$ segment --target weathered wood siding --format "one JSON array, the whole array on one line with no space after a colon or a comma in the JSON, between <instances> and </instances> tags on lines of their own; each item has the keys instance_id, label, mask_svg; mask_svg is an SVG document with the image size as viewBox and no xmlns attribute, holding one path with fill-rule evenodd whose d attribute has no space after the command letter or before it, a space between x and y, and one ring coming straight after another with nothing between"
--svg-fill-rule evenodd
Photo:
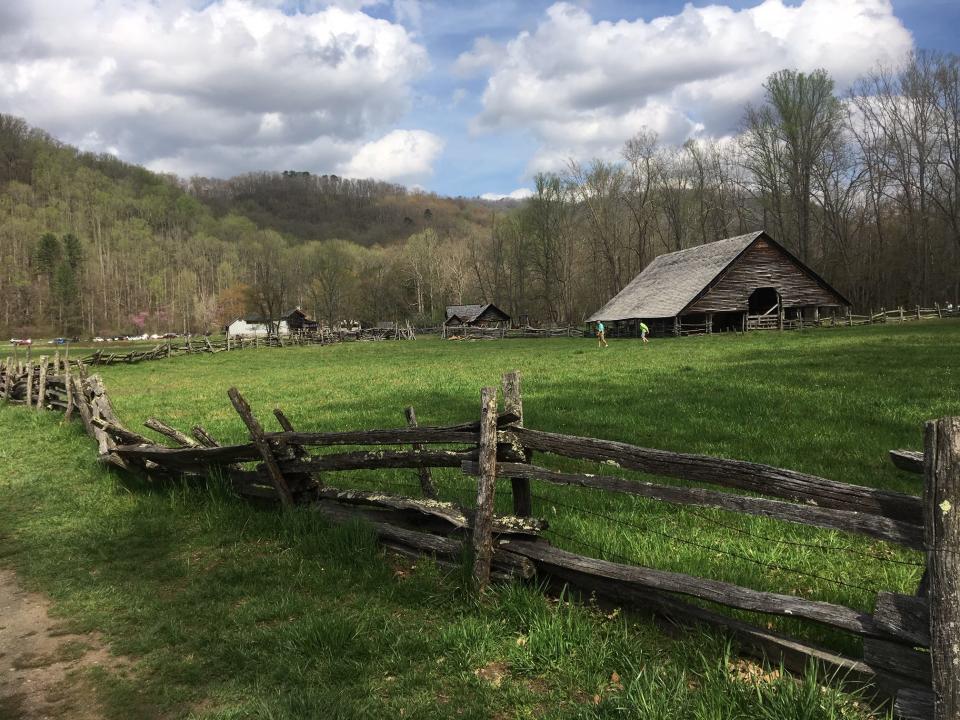
<instances>
[{"instance_id":1,"label":"weathered wood siding","mask_svg":"<svg viewBox=\"0 0 960 720\"><path fill-rule=\"evenodd\" d=\"M750 247L719 277L705 294L686 309L682 314L747 310L749 297L755 289L763 287L774 287L781 295L783 307L824 306L841 306L845 304L837 294L822 285L776 247L761 237Z\"/></svg>"},{"instance_id":2,"label":"weathered wood siding","mask_svg":"<svg viewBox=\"0 0 960 720\"><path fill-rule=\"evenodd\" d=\"M495 307L492 306L488 308L471 323L471 325L480 325L495 324L501 322L509 322L510 317Z\"/></svg>"}]
</instances>

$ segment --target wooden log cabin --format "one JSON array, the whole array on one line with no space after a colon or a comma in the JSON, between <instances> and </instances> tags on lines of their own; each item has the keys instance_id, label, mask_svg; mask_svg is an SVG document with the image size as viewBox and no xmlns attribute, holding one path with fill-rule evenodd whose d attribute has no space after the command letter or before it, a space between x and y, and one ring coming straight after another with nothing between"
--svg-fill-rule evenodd
<instances>
[{"instance_id":1,"label":"wooden log cabin","mask_svg":"<svg viewBox=\"0 0 960 720\"><path fill-rule=\"evenodd\" d=\"M850 302L815 272L762 230L659 256L610 301L588 319L590 323L604 322L610 335L636 335L641 320L649 326L652 334L675 335L718 332L727 330L782 329L819 321L821 313L844 314L849 312Z\"/></svg>"}]
</instances>

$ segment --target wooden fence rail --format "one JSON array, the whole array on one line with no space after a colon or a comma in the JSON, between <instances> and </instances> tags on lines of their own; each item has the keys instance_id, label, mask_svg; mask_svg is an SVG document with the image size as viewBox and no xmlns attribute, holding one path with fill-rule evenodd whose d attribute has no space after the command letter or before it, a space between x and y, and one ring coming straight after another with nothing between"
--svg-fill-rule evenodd
<instances>
[{"instance_id":1,"label":"wooden fence rail","mask_svg":"<svg viewBox=\"0 0 960 720\"><path fill-rule=\"evenodd\" d=\"M493 580L520 578L560 583L682 621L722 627L750 651L799 669L807 662L866 681L892 698L901 717L957 718L960 688L960 576L957 559L960 555L960 418L949 418L929 424L922 462L925 476L924 498L845 483L755 463L645 448L620 442L552 433L524 427L519 373L503 378L505 411L497 415L497 389L482 390L480 420L445 426L421 426L409 412L406 427L336 432L297 431L279 407L274 412L283 430L267 433L241 394L232 387L227 395L250 433L250 442L223 446L199 425L187 434L154 417L144 423L175 445L161 445L126 427L118 418L99 376L89 376L86 364L67 364L58 358L53 362L19 363L9 360L0 367L0 384L5 402L63 411L74 407L97 446L101 462L158 479L203 476L216 472L225 477L240 496L310 507L335 522L357 517L370 521L380 542L401 554L432 553L441 565L452 567L465 548L473 551L473 574L479 588ZM709 507L846 532L925 551L928 574L921 596L880 593L873 613L797 596L761 591L716 580L584 556L552 546L542 535L548 524L533 516L533 482L637 496L683 506ZM472 508L436 499L433 484L421 481L423 499L332 487L325 483L336 471L454 467L477 479L476 503ZM848 658L684 601L683 596L733 609L804 619L864 638L862 658ZM717 485L725 490L681 487L614 475L561 472L531 463L533 452L599 462L608 467ZM510 478L515 514L498 516L493 510L498 478ZM338 448L333 452L315 452L315 448Z\"/></svg>"}]
</instances>

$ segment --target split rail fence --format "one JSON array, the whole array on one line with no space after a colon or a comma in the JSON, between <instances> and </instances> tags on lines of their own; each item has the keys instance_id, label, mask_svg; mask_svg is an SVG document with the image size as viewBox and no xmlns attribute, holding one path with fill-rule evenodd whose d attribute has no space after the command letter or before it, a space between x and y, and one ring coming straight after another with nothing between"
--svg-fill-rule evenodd
<instances>
[{"instance_id":1,"label":"split rail fence","mask_svg":"<svg viewBox=\"0 0 960 720\"><path fill-rule=\"evenodd\" d=\"M497 414L497 388L483 388L479 420L446 426L419 426L414 408L406 408L406 427L336 432L298 431L279 407L273 411L282 431L267 432L239 391L231 387L227 396L250 433L248 443L222 445L199 425L187 433L152 417L144 424L172 442L163 446L125 426L117 416L101 380L84 365L57 362L36 366L5 363L0 378L4 401L77 414L98 445L100 461L157 479L220 475L243 497L281 503L285 507L308 505L334 522L365 518L382 544L405 555L430 554L442 565L457 566L464 552L472 553L473 574L480 587L493 580L516 578L552 581L684 623L715 625L734 636L743 650L802 671L811 663L890 697L900 718L958 719L960 709L960 417L928 422L922 465L925 481L923 497L854 485L755 463L645 448L619 442L540 431L524 426L519 373L503 376L504 411ZM582 488L699 508L713 508L857 534L923 552L927 568L917 596L879 592L872 613L829 602L758 590L720 581L576 554L553 545L543 537L547 523L533 515L535 498L532 483ZM862 638L863 658L853 658L733 618L684 599L706 601L728 608L802 619ZM417 469L421 498L328 485L335 471ZM561 472L533 463L534 453L599 462L616 468L717 486L727 491L641 481L622 476ZM457 468L476 480L476 502L472 507L439 500L430 468ZM506 479L511 483L512 515L494 514L495 492Z\"/></svg>"}]
</instances>

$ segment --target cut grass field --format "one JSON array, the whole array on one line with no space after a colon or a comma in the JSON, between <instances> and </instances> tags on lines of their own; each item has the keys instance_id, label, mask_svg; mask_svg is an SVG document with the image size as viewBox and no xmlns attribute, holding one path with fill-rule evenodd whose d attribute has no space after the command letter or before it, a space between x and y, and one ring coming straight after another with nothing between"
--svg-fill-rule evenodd
<instances>
[{"instance_id":1,"label":"cut grass field","mask_svg":"<svg viewBox=\"0 0 960 720\"><path fill-rule=\"evenodd\" d=\"M158 487L96 467L94 448L78 427L61 426L58 416L0 407L0 563L14 567L27 585L48 593L73 630L99 630L114 651L134 659L126 677L97 672L92 678L110 715L118 718L605 717L804 718L865 717L853 697L780 677L749 683L719 637L692 630L668 638L644 617L547 600L536 587L506 586L476 600L463 574L445 575L428 561L413 563L382 555L362 525L330 528L302 508L288 515L239 502L213 481L194 487ZM900 326L652 341L614 340L602 351L589 338L461 343L426 340L245 351L102 369L119 416L132 427L153 415L185 429L198 422L223 441L243 441L246 432L225 395L231 384L239 387L265 425L273 428L272 407L282 407L298 429L337 430L403 425L403 406L413 404L423 425L478 418L480 389L511 369L523 372L525 423L531 427L766 463L849 482L919 494L920 479L893 469L885 454L892 447L920 447L924 419L959 413L960 323L931 321ZM853 536L716 511L675 509L655 502L535 485L535 511L551 520L551 541L577 551L870 609L877 588L913 593L920 576L919 555ZM415 471L329 476L326 482L414 493L418 485ZM851 639L801 622L741 614L754 621L855 654ZM473 483L453 470L435 473L443 495L470 503ZM611 473L609 466L536 458L537 463ZM509 508L509 485L500 486L497 504Z\"/></svg>"}]
</instances>

